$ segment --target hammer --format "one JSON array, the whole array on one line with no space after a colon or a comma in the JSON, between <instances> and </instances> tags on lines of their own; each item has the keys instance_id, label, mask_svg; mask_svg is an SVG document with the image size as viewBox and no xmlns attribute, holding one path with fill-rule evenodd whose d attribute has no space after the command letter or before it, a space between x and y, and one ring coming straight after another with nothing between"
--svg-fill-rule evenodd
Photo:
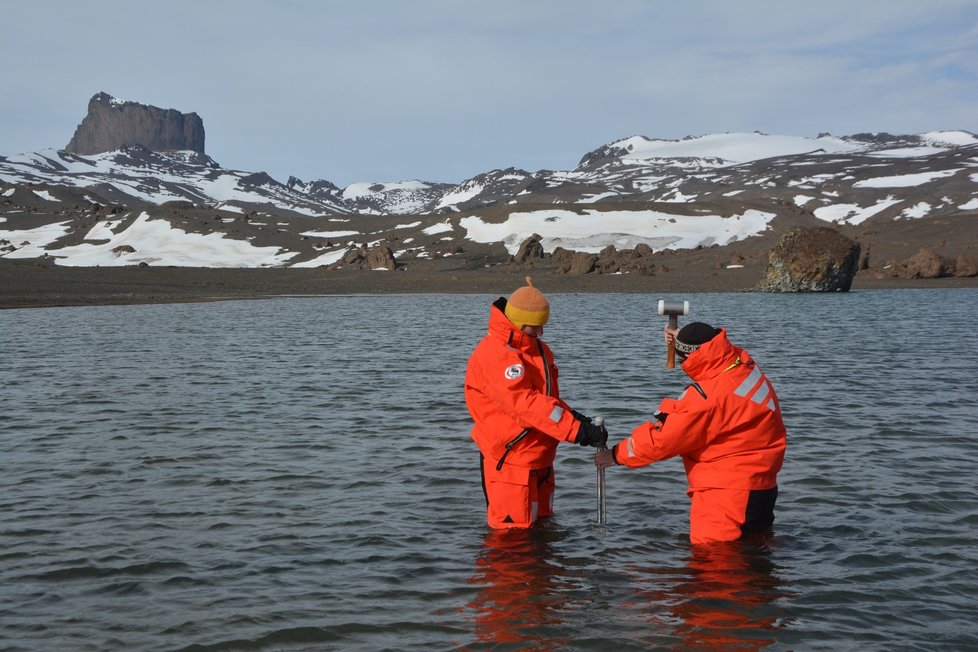
<instances>
[{"instance_id":1,"label":"hammer","mask_svg":"<svg viewBox=\"0 0 978 652\"><path fill-rule=\"evenodd\" d=\"M681 301L672 301L658 300L658 315L668 315L669 318L668 325L670 329L674 329L678 328L678 315L688 315L690 310L689 301L685 300ZM667 359L667 368L675 368L675 341L669 341Z\"/></svg>"}]
</instances>

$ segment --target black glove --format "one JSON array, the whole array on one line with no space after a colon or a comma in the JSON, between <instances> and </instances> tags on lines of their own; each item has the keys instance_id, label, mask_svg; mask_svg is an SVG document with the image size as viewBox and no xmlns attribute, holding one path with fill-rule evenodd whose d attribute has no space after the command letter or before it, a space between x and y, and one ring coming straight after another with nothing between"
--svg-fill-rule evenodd
<instances>
[{"instance_id":1,"label":"black glove","mask_svg":"<svg viewBox=\"0 0 978 652\"><path fill-rule=\"evenodd\" d=\"M605 446L608 438L608 432L604 425L598 426L594 425L589 419L585 418L580 421L580 425L575 442L583 446L587 446L600 447Z\"/></svg>"},{"instance_id":2,"label":"black glove","mask_svg":"<svg viewBox=\"0 0 978 652\"><path fill-rule=\"evenodd\" d=\"M569 410L572 414L578 421L591 423L593 419L573 409Z\"/></svg>"}]
</instances>

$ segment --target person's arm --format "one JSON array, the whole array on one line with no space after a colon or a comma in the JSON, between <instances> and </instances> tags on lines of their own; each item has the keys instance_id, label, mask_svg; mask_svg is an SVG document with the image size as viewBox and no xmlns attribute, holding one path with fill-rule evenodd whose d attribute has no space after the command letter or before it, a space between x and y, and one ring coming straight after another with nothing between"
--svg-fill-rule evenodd
<instances>
[{"instance_id":1,"label":"person's arm","mask_svg":"<svg viewBox=\"0 0 978 652\"><path fill-rule=\"evenodd\" d=\"M575 442L581 424L563 401L556 396L549 396L533 386L529 379L523 362L517 355L507 355L487 362L482 370L485 380L481 389L498 407L524 428L531 428L561 441Z\"/></svg>"},{"instance_id":2,"label":"person's arm","mask_svg":"<svg viewBox=\"0 0 978 652\"><path fill-rule=\"evenodd\" d=\"M610 450L613 463L633 468L644 466L659 461L698 450L706 445L713 412L710 403L702 399L697 392L689 392L683 400L664 399L660 405L656 420L643 423L636 427L630 436L617 444Z\"/></svg>"}]
</instances>

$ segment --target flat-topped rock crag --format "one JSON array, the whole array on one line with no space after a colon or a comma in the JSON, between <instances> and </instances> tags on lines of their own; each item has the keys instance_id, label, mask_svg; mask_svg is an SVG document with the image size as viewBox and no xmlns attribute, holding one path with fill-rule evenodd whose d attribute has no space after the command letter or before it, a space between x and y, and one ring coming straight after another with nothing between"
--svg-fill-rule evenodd
<instances>
[{"instance_id":1,"label":"flat-topped rock crag","mask_svg":"<svg viewBox=\"0 0 978 652\"><path fill-rule=\"evenodd\" d=\"M118 150L130 145L140 145L157 152L179 151L188 150L204 154L205 134L202 119L195 113L183 113L174 109L165 109L117 99L104 92L99 92L90 99L88 113L79 125L65 150L80 155L89 155Z\"/></svg>"}]
</instances>

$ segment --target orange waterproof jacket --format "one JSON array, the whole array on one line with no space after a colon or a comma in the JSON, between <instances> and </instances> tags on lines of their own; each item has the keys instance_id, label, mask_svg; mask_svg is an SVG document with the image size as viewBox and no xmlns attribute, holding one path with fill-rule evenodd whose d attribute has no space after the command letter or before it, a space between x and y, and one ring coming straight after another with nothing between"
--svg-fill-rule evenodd
<instances>
[{"instance_id":1,"label":"orange waterproof jacket","mask_svg":"<svg viewBox=\"0 0 978 652\"><path fill-rule=\"evenodd\" d=\"M547 468L553 463L558 441L575 441L580 424L572 414L569 406L559 398L558 371L551 350L542 340L523 334L504 314L506 299L502 297L492 304L488 333L475 348L468 362L465 379L465 400L474 422L471 435L486 460L501 468L502 463L532 469Z\"/></svg>"},{"instance_id":2,"label":"orange waterproof jacket","mask_svg":"<svg viewBox=\"0 0 978 652\"><path fill-rule=\"evenodd\" d=\"M746 351L731 344L724 329L713 338L692 353L681 366L694 381L678 399L663 399L659 406L656 421L644 423L634 429L630 437L615 446L615 460L624 466L639 467L678 455L682 457L686 470L689 491L712 488L751 490L775 487L786 449L786 433L777 396L769 381Z\"/></svg>"}]
</instances>

